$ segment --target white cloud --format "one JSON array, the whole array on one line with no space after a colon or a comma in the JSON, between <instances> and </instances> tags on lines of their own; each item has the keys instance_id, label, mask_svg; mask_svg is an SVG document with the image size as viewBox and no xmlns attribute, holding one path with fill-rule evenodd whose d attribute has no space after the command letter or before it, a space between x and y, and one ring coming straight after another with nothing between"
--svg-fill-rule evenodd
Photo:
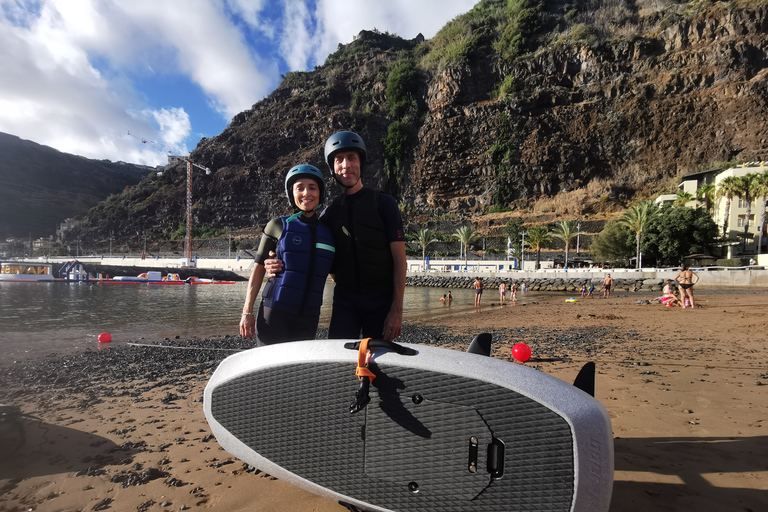
<instances>
[{"instance_id":1,"label":"white cloud","mask_svg":"<svg viewBox=\"0 0 768 512\"><path fill-rule=\"evenodd\" d=\"M174 108L168 109L162 108L162 109L151 111L146 111L159 125L161 137L161 142L164 148L175 154L184 154L189 153L183 141L189 136L191 129L191 125L188 114L181 108Z\"/></svg>"},{"instance_id":2,"label":"white cloud","mask_svg":"<svg viewBox=\"0 0 768 512\"><path fill-rule=\"evenodd\" d=\"M300 1L285 1L283 21L283 32L279 48L281 55L291 70L305 70L310 66L308 61L312 56L315 44L310 34L310 14L305 4Z\"/></svg>"},{"instance_id":3,"label":"white cloud","mask_svg":"<svg viewBox=\"0 0 768 512\"><path fill-rule=\"evenodd\" d=\"M167 146L184 151L190 134L212 136L216 133L203 133L194 115L204 109L189 103L182 90L175 97L166 90L159 101L145 85L162 81L158 77L169 76L180 82L186 79L204 93L210 107L226 122L270 93L279 81L279 57L293 70L305 70L323 62L328 54L335 51L339 42L347 43L361 30L375 28L412 39L419 31L429 38L450 19L472 7L474 0L359 0L275 1L261 0L0 0L0 130L64 151L93 158L104 158L156 165L166 162L165 154L156 146ZM157 141L158 145L142 144L141 136ZM139 138L128 135L128 131L140 134Z\"/></svg>"},{"instance_id":4,"label":"white cloud","mask_svg":"<svg viewBox=\"0 0 768 512\"><path fill-rule=\"evenodd\" d=\"M274 39L276 32L276 26L264 20L260 14L265 6L262 0L225 0L225 4L235 15L239 17L251 28L266 35L270 39Z\"/></svg>"},{"instance_id":5,"label":"white cloud","mask_svg":"<svg viewBox=\"0 0 768 512\"><path fill-rule=\"evenodd\" d=\"M264 61L250 51L243 37L226 16L219 1L196 1L192 10L188 1L176 0L138 0L117 4L104 0L42 0L39 5L0 0L0 130L68 152L94 158L122 159L139 163L156 164L165 163L165 157L127 135L128 128L180 150L184 146L179 137L191 133L190 119L181 104L152 107L146 103L151 100L135 90L130 78L159 73L188 75L205 93L211 106L227 121L269 93L280 78L277 63Z\"/></svg>"}]
</instances>

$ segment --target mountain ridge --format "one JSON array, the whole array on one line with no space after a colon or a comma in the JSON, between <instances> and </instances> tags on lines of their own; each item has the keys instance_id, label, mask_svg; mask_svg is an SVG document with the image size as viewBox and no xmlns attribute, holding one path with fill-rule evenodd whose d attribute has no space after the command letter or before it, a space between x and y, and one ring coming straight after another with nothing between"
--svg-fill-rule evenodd
<instances>
[{"instance_id":1,"label":"mountain ridge","mask_svg":"<svg viewBox=\"0 0 768 512\"><path fill-rule=\"evenodd\" d=\"M13 135L0 132L0 236L7 237L48 236L53 234L60 223L67 218L86 214L90 208L107 198L109 194L121 193L127 186L136 185L150 169L129 164L90 159L62 152Z\"/></svg>"}]
</instances>

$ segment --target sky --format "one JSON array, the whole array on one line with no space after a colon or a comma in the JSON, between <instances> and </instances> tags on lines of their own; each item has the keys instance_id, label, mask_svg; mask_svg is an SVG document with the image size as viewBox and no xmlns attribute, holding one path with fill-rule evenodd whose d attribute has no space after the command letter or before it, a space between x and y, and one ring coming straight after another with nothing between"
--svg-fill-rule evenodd
<instances>
[{"instance_id":1,"label":"sky","mask_svg":"<svg viewBox=\"0 0 768 512\"><path fill-rule=\"evenodd\" d=\"M167 153L185 155L203 138L221 134L233 117L272 93L287 71L310 71L360 31L376 29L410 39L420 33L429 39L451 19L471 9L477 0L0 0L0 131L75 155L155 166L167 163Z\"/></svg>"}]
</instances>

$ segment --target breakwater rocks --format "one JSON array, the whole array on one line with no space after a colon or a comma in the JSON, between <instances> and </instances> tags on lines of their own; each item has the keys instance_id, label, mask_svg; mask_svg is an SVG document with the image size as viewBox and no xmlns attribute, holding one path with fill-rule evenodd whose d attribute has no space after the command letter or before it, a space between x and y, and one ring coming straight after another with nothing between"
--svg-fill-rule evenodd
<instances>
[{"instance_id":1,"label":"breakwater rocks","mask_svg":"<svg viewBox=\"0 0 768 512\"><path fill-rule=\"evenodd\" d=\"M524 282L529 291L546 291L579 292L583 284L588 288L593 284L596 290L602 290L604 278L547 278L521 279L502 277L495 277L491 278L483 278L484 288L488 289L497 288L504 281L509 288L509 284L516 283L519 291ZM407 276L406 285L413 286L447 288L472 288L475 278L474 276ZM665 280L658 278L646 279L614 278L613 291L641 291L654 292L662 290Z\"/></svg>"}]
</instances>

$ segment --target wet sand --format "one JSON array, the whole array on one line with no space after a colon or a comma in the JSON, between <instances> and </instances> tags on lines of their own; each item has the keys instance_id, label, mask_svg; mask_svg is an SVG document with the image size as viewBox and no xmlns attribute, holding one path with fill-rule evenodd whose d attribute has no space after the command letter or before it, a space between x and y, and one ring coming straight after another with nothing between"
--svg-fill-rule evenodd
<instances>
[{"instance_id":1,"label":"wet sand","mask_svg":"<svg viewBox=\"0 0 768 512\"><path fill-rule=\"evenodd\" d=\"M615 481L611 511L760 511L768 509L768 352L768 293L703 291L698 295L700 308L685 310L635 302L653 297L630 294L565 303L566 294L532 300L521 294L516 304L501 306L487 294L481 309L408 324L400 341L429 343L463 351L475 333L489 332L494 335L494 357L510 360L511 345L522 340L531 346L534 358L526 364L570 382L587 360L597 362L596 396L610 412L615 440ZM344 507L291 486L247 466L220 448L205 421L202 408L203 388L219 361L230 352L223 350L187 350L125 346L21 363L0 362L0 403L19 405L27 416L22 421L27 440L19 446L13 432L3 436L0 458L0 511L86 511L219 510L343 512ZM206 340L168 340L169 345L237 350L248 343L238 336ZM454 304L464 306L475 298L470 290L456 290Z\"/></svg>"}]
</instances>

